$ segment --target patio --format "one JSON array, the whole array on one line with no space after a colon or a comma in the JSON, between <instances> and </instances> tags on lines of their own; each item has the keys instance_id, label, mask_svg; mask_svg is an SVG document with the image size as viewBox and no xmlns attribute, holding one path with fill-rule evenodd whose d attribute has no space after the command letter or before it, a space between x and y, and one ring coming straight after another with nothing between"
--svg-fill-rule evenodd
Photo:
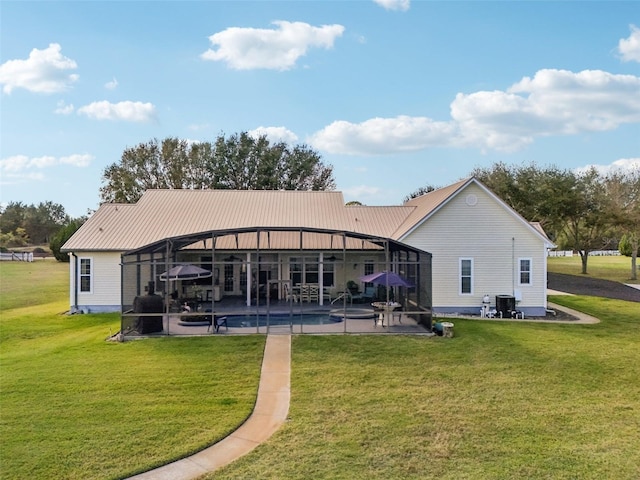
<instances>
[{"instance_id":1,"label":"patio","mask_svg":"<svg viewBox=\"0 0 640 480\"><path fill-rule=\"evenodd\" d=\"M122 255L122 333L126 336L151 335L192 335L227 334L307 333L314 334L347 333L427 333L431 327L431 254L389 239L354 233L301 228L253 228L209 232L167 239ZM396 284L368 283L367 276L377 271L392 272L408 280L404 283ZM216 332L208 324L212 317L227 317L227 322ZM392 302L395 308L380 308Z\"/></svg>"},{"instance_id":2,"label":"patio","mask_svg":"<svg viewBox=\"0 0 640 480\"><path fill-rule=\"evenodd\" d=\"M274 333L309 334L363 334L384 333L407 334L426 334L431 331L425 324L430 314L420 311L396 311L382 326L381 321L383 312L369 305L345 306L330 305L321 307L313 304L294 304L284 301L259 308L247 308L239 298L217 301L215 315L218 318L226 317L226 325L221 325L217 332L206 320L211 317L211 312L167 313L162 314L162 330L145 335L157 336L172 335L180 336L199 335L237 335ZM132 329L124 333L128 336L138 336L143 335ZM139 317L152 316L144 314Z\"/></svg>"}]
</instances>

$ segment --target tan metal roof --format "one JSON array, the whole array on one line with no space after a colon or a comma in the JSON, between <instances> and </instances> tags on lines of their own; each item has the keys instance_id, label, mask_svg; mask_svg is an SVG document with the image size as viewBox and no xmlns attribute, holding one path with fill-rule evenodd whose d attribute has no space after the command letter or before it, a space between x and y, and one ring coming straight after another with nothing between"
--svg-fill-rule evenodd
<instances>
[{"instance_id":1,"label":"tan metal roof","mask_svg":"<svg viewBox=\"0 0 640 480\"><path fill-rule=\"evenodd\" d=\"M148 190L136 204L104 204L90 218L63 246L64 251L89 251L93 250L122 251L137 248L165 238L213 230L260 227L302 227L355 232L387 237L401 224L414 208L405 206L379 207L345 206L342 193L333 191L201 190L176 189L172 190Z\"/></svg>"},{"instance_id":2,"label":"tan metal roof","mask_svg":"<svg viewBox=\"0 0 640 480\"><path fill-rule=\"evenodd\" d=\"M401 206L345 206L342 192L330 191L213 190L148 190L136 204L104 204L90 218L63 246L63 251L123 251L136 249L167 238L210 231L266 227L283 227L334 230L340 232L351 232L399 240L404 237L471 182L480 182L470 178L412 199ZM269 240L261 239L260 248L299 249L299 237L290 233L272 233ZM333 241L322 235L304 241L305 248L333 249ZM249 235L237 244L238 248L255 248L255 236ZM235 248L235 241L221 239L217 248ZM548 241L540 226L529 226Z\"/></svg>"}]
</instances>

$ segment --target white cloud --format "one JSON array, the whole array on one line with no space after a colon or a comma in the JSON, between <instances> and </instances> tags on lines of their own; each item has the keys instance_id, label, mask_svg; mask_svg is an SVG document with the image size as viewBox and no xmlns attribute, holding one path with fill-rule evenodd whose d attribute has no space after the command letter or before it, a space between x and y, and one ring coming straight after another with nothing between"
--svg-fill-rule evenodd
<instances>
[{"instance_id":1,"label":"white cloud","mask_svg":"<svg viewBox=\"0 0 640 480\"><path fill-rule=\"evenodd\" d=\"M564 70L546 69L537 72L533 78L525 77L506 91L478 92L470 95L458 94L451 106L452 118L459 124L465 143L491 149L510 151L519 149L540 136L565 135L612 130L625 123L640 122L640 77L629 75L617 75L598 70L587 70L576 73Z\"/></svg>"},{"instance_id":2,"label":"white cloud","mask_svg":"<svg viewBox=\"0 0 640 480\"><path fill-rule=\"evenodd\" d=\"M479 148L483 150L515 151L521 149L541 136L567 135L612 130L623 124L640 122L640 77L629 75L617 75L597 70L587 70L576 73L564 70L547 69L538 71L533 78L525 77L505 91L481 91L469 94L459 93L451 104L451 120L438 121L425 117L398 116L391 118L373 118L360 123L336 121L312 135L308 141L315 148L331 153L358 155L389 154L421 150L432 147L452 147Z\"/></svg>"},{"instance_id":3,"label":"white cloud","mask_svg":"<svg viewBox=\"0 0 640 480\"><path fill-rule=\"evenodd\" d=\"M617 160L608 165L588 165L575 169L575 172L582 173L594 168L602 175L605 176L610 173L619 172L629 172L637 170L640 171L640 157L635 158L626 158Z\"/></svg>"},{"instance_id":4,"label":"white cloud","mask_svg":"<svg viewBox=\"0 0 640 480\"><path fill-rule=\"evenodd\" d=\"M341 25L324 25L317 27L302 22L274 21L275 29L263 29L232 27L217 33L209 37L210 43L218 49L210 49L200 55L202 59L216 61L225 61L230 68L239 70L260 69L289 70L293 67L298 59L306 54L309 48L316 47L328 49L333 47L334 40L342 35L345 28Z\"/></svg>"},{"instance_id":5,"label":"white cloud","mask_svg":"<svg viewBox=\"0 0 640 480\"><path fill-rule=\"evenodd\" d=\"M70 114L74 111L74 107L72 103L67 105L64 100L60 100L57 104L57 108L54 111L54 113L59 114L66 115Z\"/></svg>"},{"instance_id":6,"label":"white cloud","mask_svg":"<svg viewBox=\"0 0 640 480\"><path fill-rule=\"evenodd\" d=\"M377 4L387 10L408 11L410 7L410 0L372 0Z\"/></svg>"},{"instance_id":7,"label":"white cloud","mask_svg":"<svg viewBox=\"0 0 640 480\"><path fill-rule=\"evenodd\" d=\"M618 51L622 60L626 62L631 61L640 62L640 29L634 25L630 25L631 34L628 38L619 40Z\"/></svg>"},{"instance_id":8,"label":"white cloud","mask_svg":"<svg viewBox=\"0 0 640 480\"><path fill-rule=\"evenodd\" d=\"M92 155L86 154L73 154L69 156L60 157L59 162L62 164L66 164L78 167L87 167L94 158Z\"/></svg>"},{"instance_id":9,"label":"white cloud","mask_svg":"<svg viewBox=\"0 0 640 480\"><path fill-rule=\"evenodd\" d=\"M42 169L52 167L59 165L71 165L77 167L87 167L94 158L91 154L73 154L69 156L59 157L52 156L30 157L23 155L17 155L8 157L0 160L0 170L5 174L13 174L27 170L36 169ZM36 174L34 178L40 178L40 174Z\"/></svg>"},{"instance_id":10,"label":"white cloud","mask_svg":"<svg viewBox=\"0 0 640 480\"><path fill-rule=\"evenodd\" d=\"M425 117L398 116L393 118L375 118L356 124L345 121L336 121L311 136L308 141L315 148L331 153L356 155L361 154L384 154L415 151L435 146L440 146L451 143L451 139L455 137L455 125L450 122L437 122Z\"/></svg>"},{"instance_id":11,"label":"white cloud","mask_svg":"<svg viewBox=\"0 0 640 480\"><path fill-rule=\"evenodd\" d=\"M135 122L146 122L155 118L156 112L155 106L151 103L147 103L127 101L116 103L111 103L107 101L99 101L79 108L77 112L90 118L98 120L119 120Z\"/></svg>"},{"instance_id":12,"label":"white cloud","mask_svg":"<svg viewBox=\"0 0 640 480\"><path fill-rule=\"evenodd\" d=\"M105 83L104 87L109 90L113 90L117 88L118 84L118 82L116 78L113 78L112 80L106 83Z\"/></svg>"},{"instance_id":13,"label":"white cloud","mask_svg":"<svg viewBox=\"0 0 640 480\"><path fill-rule=\"evenodd\" d=\"M26 60L19 59L9 60L0 66L0 84L4 84L2 92L10 94L14 88L23 88L31 92L44 93L54 93L63 91L70 88L71 84L77 81L80 76L67 72L77 68L76 62L62 55L60 44L52 43L45 50L33 49Z\"/></svg>"},{"instance_id":14,"label":"white cloud","mask_svg":"<svg viewBox=\"0 0 640 480\"><path fill-rule=\"evenodd\" d=\"M272 143L283 142L289 144L297 142L298 138L296 134L290 130L284 127L265 127L261 126L247 133L252 137L257 138L264 135Z\"/></svg>"}]
</instances>

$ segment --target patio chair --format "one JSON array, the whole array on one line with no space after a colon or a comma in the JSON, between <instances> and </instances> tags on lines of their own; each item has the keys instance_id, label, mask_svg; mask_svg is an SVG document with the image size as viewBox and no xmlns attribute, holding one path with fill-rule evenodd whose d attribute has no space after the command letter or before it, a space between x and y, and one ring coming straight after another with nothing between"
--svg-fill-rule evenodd
<instances>
[{"instance_id":1,"label":"patio chair","mask_svg":"<svg viewBox=\"0 0 640 480\"><path fill-rule=\"evenodd\" d=\"M309 288L309 301L312 302L319 302L319 286L317 285L310 285Z\"/></svg>"},{"instance_id":2,"label":"patio chair","mask_svg":"<svg viewBox=\"0 0 640 480\"><path fill-rule=\"evenodd\" d=\"M375 287L371 286L372 287L365 287L364 292L358 293L353 295L352 298L353 300L358 302L367 303L372 302L375 298Z\"/></svg>"},{"instance_id":3,"label":"patio chair","mask_svg":"<svg viewBox=\"0 0 640 480\"><path fill-rule=\"evenodd\" d=\"M333 293L333 287L323 287L323 303L326 302L331 303L333 298L332 291Z\"/></svg>"},{"instance_id":4,"label":"patio chair","mask_svg":"<svg viewBox=\"0 0 640 480\"><path fill-rule=\"evenodd\" d=\"M208 318L209 324L207 329L207 333L213 328L217 334L221 326L225 327L226 331L228 331L227 316L217 315L207 315L207 320Z\"/></svg>"},{"instance_id":5,"label":"patio chair","mask_svg":"<svg viewBox=\"0 0 640 480\"><path fill-rule=\"evenodd\" d=\"M289 285L286 283L284 283L284 288L285 300L287 301L291 301L296 304L299 300L298 296L294 293L289 291Z\"/></svg>"}]
</instances>

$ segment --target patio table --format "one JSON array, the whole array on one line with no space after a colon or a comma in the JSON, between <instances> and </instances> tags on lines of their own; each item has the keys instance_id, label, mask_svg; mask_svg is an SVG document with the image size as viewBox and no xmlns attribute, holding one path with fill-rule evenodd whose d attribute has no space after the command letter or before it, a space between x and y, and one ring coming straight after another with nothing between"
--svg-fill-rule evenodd
<instances>
[{"instance_id":1,"label":"patio table","mask_svg":"<svg viewBox=\"0 0 640 480\"><path fill-rule=\"evenodd\" d=\"M384 328L386 320L386 323L388 327L393 320L393 311L401 307L401 304L396 302L373 302L371 305L377 310L381 310L380 317L382 321L382 325Z\"/></svg>"}]
</instances>

